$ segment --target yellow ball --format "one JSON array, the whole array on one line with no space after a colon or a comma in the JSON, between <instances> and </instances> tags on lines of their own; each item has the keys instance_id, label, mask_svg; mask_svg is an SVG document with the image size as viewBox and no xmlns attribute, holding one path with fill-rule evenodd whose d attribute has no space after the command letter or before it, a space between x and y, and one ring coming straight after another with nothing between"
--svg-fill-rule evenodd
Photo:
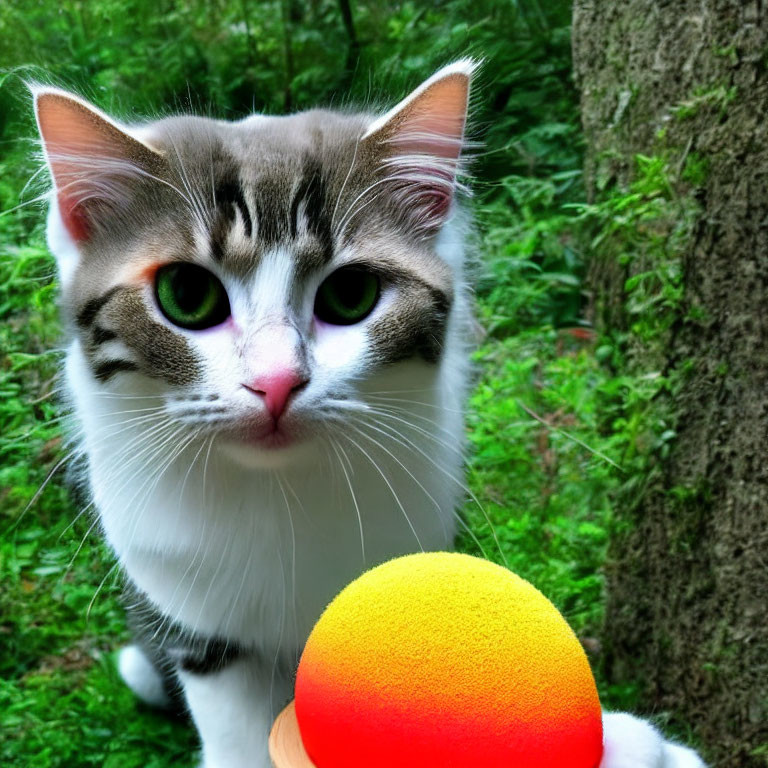
<instances>
[{"instance_id":1,"label":"yellow ball","mask_svg":"<svg viewBox=\"0 0 768 768\"><path fill-rule=\"evenodd\" d=\"M396 559L369 571L345 588L328 607L310 635L297 673L296 712L304 746L318 768L407 768L413 767L502 768L596 768L602 756L601 710L589 663L577 638L554 606L532 585L497 564L457 553L425 553Z\"/></svg>"}]
</instances>

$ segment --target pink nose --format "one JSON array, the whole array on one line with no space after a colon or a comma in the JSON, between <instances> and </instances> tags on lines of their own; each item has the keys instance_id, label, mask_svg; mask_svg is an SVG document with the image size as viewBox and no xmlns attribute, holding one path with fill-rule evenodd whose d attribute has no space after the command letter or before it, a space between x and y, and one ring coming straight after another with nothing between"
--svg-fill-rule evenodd
<instances>
[{"instance_id":1,"label":"pink nose","mask_svg":"<svg viewBox=\"0 0 768 768\"><path fill-rule=\"evenodd\" d=\"M273 419L277 420L283 413L290 397L293 393L306 385L309 379L302 378L296 370L285 369L272 372L256 378L248 385L244 385L247 389L264 398L265 404Z\"/></svg>"}]
</instances>

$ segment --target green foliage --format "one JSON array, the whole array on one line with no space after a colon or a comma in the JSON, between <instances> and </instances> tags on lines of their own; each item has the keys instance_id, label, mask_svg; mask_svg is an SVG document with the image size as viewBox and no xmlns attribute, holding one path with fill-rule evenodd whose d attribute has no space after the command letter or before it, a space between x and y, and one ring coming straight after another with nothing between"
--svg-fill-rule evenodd
<instances>
[{"instance_id":1,"label":"green foliage","mask_svg":"<svg viewBox=\"0 0 768 768\"><path fill-rule=\"evenodd\" d=\"M541 176L507 176L501 179L499 189L480 211L481 223L485 233L482 253L488 266L478 286L487 312L485 319L486 326L492 334L502 336L531 326L546 325L568 326L581 323L582 298L580 285L583 274L581 257L575 247L571 216L561 211L565 202L581 195L580 171L569 170Z\"/></svg>"},{"instance_id":2,"label":"green foliage","mask_svg":"<svg viewBox=\"0 0 768 768\"><path fill-rule=\"evenodd\" d=\"M600 408L609 430L621 444L620 462L627 473L620 498L624 504L637 497L638 486L646 484L658 458L667 456L676 433L673 412L662 394L673 394L686 365L668 369L666 352L670 337L680 320L683 291L680 257L689 241L699 208L690 195L681 195L678 190L680 178L675 178L665 154L653 157L637 156L634 178L627 189L614 188L604 191L601 200L595 204L576 206L584 229L594 232L590 246L607 270L618 264L624 277L623 321L614 324L613 336L603 339L596 355L616 374L606 380L601 390ZM635 362L643 360L642 368Z\"/></svg>"},{"instance_id":3,"label":"green foliage","mask_svg":"<svg viewBox=\"0 0 768 768\"><path fill-rule=\"evenodd\" d=\"M472 484L494 527L495 539L491 536L480 509L470 506L466 513L479 543L464 535L463 546L501 561L544 591L562 610L574 628L583 633L598 630L601 613L602 564L605 554L610 507L608 495L615 469L605 451L614 452L609 440L597 438L598 417L594 392L604 376L591 352L591 341L547 327L523 332L499 341L487 341L477 359L485 374L471 402Z\"/></svg>"},{"instance_id":4,"label":"green foliage","mask_svg":"<svg viewBox=\"0 0 768 768\"><path fill-rule=\"evenodd\" d=\"M688 197L681 197L675 190L675 181L671 179L668 161L664 156L646 157L638 154L636 174L629 188L608 190L598 204L577 206L583 221L591 225L596 233L589 246L606 262L617 262L626 272L624 309L628 331L637 341L663 348L682 296L682 282L679 257L689 236L698 209ZM689 175L701 176L701 165L693 156Z\"/></svg>"},{"instance_id":5,"label":"green foliage","mask_svg":"<svg viewBox=\"0 0 768 768\"><path fill-rule=\"evenodd\" d=\"M713 87L701 87L696 89L690 98L680 103L673 108L672 113L678 120L686 120L694 118L703 109L717 109L720 119L726 116L729 105L735 100L737 93L737 86L727 87L720 85ZM722 55L729 56L728 49L723 49Z\"/></svg>"},{"instance_id":6,"label":"green foliage","mask_svg":"<svg viewBox=\"0 0 768 768\"><path fill-rule=\"evenodd\" d=\"M480 504L469 503L460 547L506 563L550 595L582 637L598 633L602 612L602 567L612 523L612 493L621 485L642 482L644 462L672 440L675 429L650 407L669 380L661 371L626 373L633 343L660 344L673 325L681 286L674 241L685 236L689 217L674 195L665 161L641 157L637 181L628 191L606 190L597 205L584 206L577 98L570 79L569 2L458 0L443 4L355 2L353 38L334 0L148 2L144 0L51 3L17 0L0 5L0 31L7 68L0 81L0 209L9 210L38 193L23 188L36 169L30 140L35 131L19 77L52 78L126 118L184 108L234 118L255 110L278 112L321 103L392 103L443 63L470 53L487 59L476 94L472 134L484 142L473 163L482 258L478 289L480 319L487 331L476 358L479 379L468 417L472 450L469 483ZM116 679L111 653L127 634L118 601L119 577L86 512L68 498L58 473L48 485L45 478L74 447L62 442L55 388L62 341L57 327L53 267L42 242L42 206L32 205L0 218L0 763L5 766L141 766L192 765L193 738L187 728L141 709ZM614 338L597 338L584 318L584 250L616 255L626 272L628 332ZM604 692L606 706L628 703L632 686ZM693 156L684 170L698 184L707 169Z\"/></svg>"}]
</instances>

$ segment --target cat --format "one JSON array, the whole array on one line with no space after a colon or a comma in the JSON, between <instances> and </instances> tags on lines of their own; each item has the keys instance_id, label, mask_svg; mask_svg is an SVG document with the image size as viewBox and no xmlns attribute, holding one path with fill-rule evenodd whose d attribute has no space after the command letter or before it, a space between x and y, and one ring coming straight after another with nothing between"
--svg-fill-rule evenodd
<instances>
[{"instance_id":1,"label":"cat","mask_svg":"<svg viewBox=\"0 0 768 768\"><path fill-rule=\"evenodd\" d=\"M463 496L463 415L474 326L466 244L471 222L461 202L462 154L473 61L462 60L441 69L386 114L316 110L280 117L253 115L235 123L182 115L131 126L120 123L76 95L50 87L33 86L36 118L54 189L48 219L48 243L57 260L63 315L71 338L65 365L67 387L87 458L87 481L104 535L118 559L127 583L129 619L137 641L119 653L119 673L141 699L158 706L184 706L201 735L203 768L268 768L267 734L275 714L289 700L296 661L312 625L331 598L363 570L400 554L451 548ZM692 768L703 764L691 751L668 743L648 724L629 715L605 714L605 768Z\"/></svg>"}]
</instances>

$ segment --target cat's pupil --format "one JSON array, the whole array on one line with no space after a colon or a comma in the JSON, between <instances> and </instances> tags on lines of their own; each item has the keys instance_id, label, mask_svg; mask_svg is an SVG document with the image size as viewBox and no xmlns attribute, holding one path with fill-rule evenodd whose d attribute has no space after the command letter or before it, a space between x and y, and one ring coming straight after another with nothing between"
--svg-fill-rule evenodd
<instances>
[{"instance_id":1,"label":"cat's pupil","mask_svg":"<svg viewBox=\"0 0 768 768\"><path fill-rule=\"evenodd\" d=\"M186 312L194 312L202 303L211 289L210 280L207 274L200 275L196 274L189 274L188 270L177 268L171 273L171 283L173 292L180 309Z\"/></svg>"},{"instance_id":2,"label":"cat's pupil","mask_svg":"<svg viewBox=\"0 0 768 768\"><path fill-rule=\"evenodd\" d=\"M380 287L378 277L372 273L356 267L343 267L327 278L319 288L315 304L315 315L323 321L339 325L349 325L361 321L372 311L378 300Z\"/></svg>"},{"instance_id":3,"label":"cat's pupil","mask_svg":"<svg viewBox=\"0 0 768 768\"><path fill-rule=\"evenodd\" d=\"M334 287L339 300L342 304L351 309L358 307L361 303L367 290L366 284L360 273L352 270L341 270L336 277L334 281Z\"/></svg>"}]
</instances>

